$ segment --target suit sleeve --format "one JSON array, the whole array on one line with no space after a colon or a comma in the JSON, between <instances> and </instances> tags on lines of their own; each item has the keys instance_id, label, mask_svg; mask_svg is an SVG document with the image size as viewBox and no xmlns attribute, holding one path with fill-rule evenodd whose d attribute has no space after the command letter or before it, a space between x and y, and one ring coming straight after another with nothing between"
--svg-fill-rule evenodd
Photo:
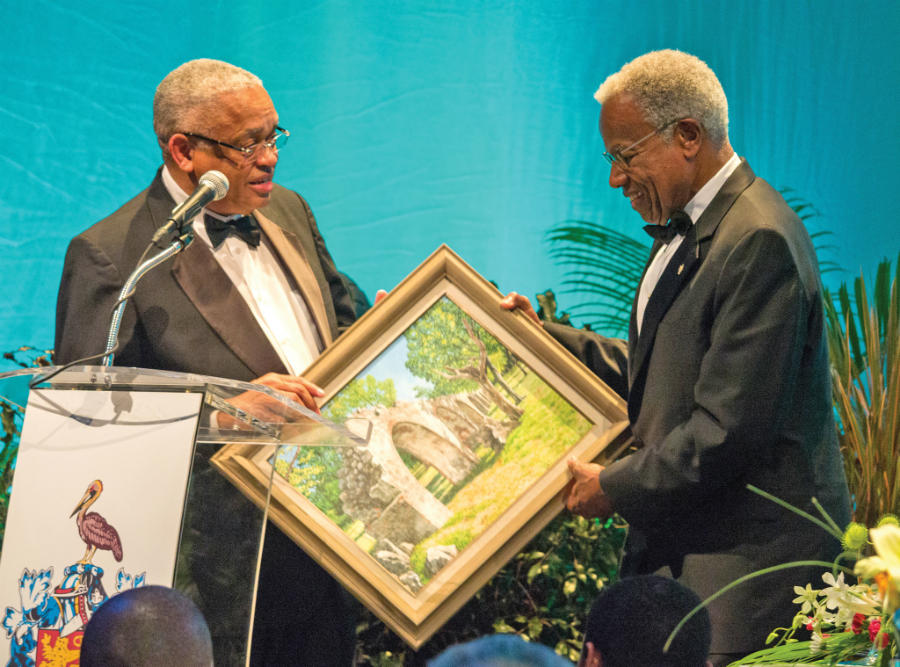
<instances>
[{"instance_id":1,"label":"suit sleeve","mask_svg":"<svg viewBox=\"0 0 900 667\"><path fill-rule=\"evenodd\" d=\"M647 443L641 450L609 466L600 474L600 482L616 510L634 525L641 526L669 516L681 507L711 499L725 486L743 485L740 478L751 466L765 465L775 454L774 449L790 415L795 388L806 343L811 302L787 242L779 233L766 229L749 232L737 242L724 263L717 281L709 341L693 390L693 408L688 419L669 431L661 442Z\"/></svg>"},{"instance_id":2,"label":"suit sleeve","mask_svg":"<svg viewBox=\"0 0 900 667\"><path fill-rule=\"evenodd\" d=\"M583 363L607 385L620 396L627 400L628 389L627 344L624 340L601 336L593 332L578 329L565 325L553 323L544 323L545 330Z\"/></svg>"},{"instance_id":3,"label":"suit sleeve","mask_svg":"<svg viewBox=\"0 0 900 667\"><path fill-rule=\"evenodd\" d=\"M66 253L57 301L54 360L59 365L103 352L106 347L112 309L117 300L124 280L118 269L105 253L82 234L71 241ZM127 308L119 331L120 351L124 350L132 339L135 320L133 313ZM116 358L118 364L122 360L118 352Z\"/></svg>"}]
</instances>

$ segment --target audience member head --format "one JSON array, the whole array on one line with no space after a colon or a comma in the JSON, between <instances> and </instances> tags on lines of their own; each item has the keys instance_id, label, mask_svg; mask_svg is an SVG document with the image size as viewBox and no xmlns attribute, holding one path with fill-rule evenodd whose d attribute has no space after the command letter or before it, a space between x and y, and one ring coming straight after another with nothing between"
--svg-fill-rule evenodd
<instances>
[{"instance_id":1,"label":"audience member head","mask_svg":"<svg viewBox=\"0 0 900 667\"><path fill-rule=\"evenodd\" d=\"M707 664L711 635L709 615L705 608L693 615L675 637L668 651L664 653L663 648L672 630L700 601L696 595L673 579L654 575L625 578L603 590L593 604L585 626L585 639L578 667L703 667Z\"/></svg>"},{"instance_id":2,"label":"audience member head","mask_svg":"<svg viewBox=\"0 0 900 667\"><path fill-rule=\"evenodd\" d=\"M571 663L558 655L549 647L528 642L516 634L498 634L487 636L468 642L451 646L427 663L429 667L571 667Z\"/></svg>"},{"instance_id":3,"label":"audience member head","mask_svg":"<svg viewBox=\"0 0 900 667\"><path fill-rule=\"evenodd\" d=\"M146 586L122 592L107 600L93 615L86 626L81 647L80 664L84 667L147 667L159 665L177 665L187 667L209 667L214 664L210 633L202 615L192 601L174 589L160 586Z\"/></svg>"}]
</instances>

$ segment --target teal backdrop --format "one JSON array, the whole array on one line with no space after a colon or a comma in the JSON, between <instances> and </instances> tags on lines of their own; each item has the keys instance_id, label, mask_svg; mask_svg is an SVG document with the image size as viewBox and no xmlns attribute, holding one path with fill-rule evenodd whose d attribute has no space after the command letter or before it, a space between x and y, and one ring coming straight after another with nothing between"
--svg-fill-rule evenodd
<instances>
[{"instance_id":1,"label":"teal backdrop","mask_svg":"<svg viewBox=\"0 0 900 667\"><path fill-rule=\"evenodd\" d=\"M608 188L593 92L608 73L645 51L671 46L699 55L718 73L730 101L732 145L775 187L792 187L822 213L811 225L834 233L832 256L847 272L825 276L830 283L872 271L878 260L898 253L897 189L900 2L824 0L655 0L628 2L564 0L391 0L149 1L36 0L28 4L5 2L0 10L0 259L4 280L0 325L0 353L22 344L52 346L56 291L66 244L72 236L120 206L149 183L161 161L151 127L151 102L156 85L168 71L190 58L209 57L228 60L260 75L293 137L282 153L276 179L308 197L338 267L353 277L371 298L377 288L391 288L442 242L502 288L530 294L560 285L562 272L549 258L543 235L551 225L570 218L597 221L639 238L641 223L621 194ZM562 308L575 304L576 296L561 296Z\"/></svg>"}]
</instances>

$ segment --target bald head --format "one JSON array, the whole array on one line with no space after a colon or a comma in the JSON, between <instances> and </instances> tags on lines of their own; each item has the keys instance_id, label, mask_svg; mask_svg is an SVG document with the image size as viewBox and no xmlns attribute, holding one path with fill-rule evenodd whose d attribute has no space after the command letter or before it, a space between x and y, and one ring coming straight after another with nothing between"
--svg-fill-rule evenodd
<instances>
[{"instance_id":1,"label":"bald head","mask_svg":"<svg viewBox=\"0 0 900 667\"><path fill-rule=\"evenodd\" d=\"M181 665L188 667L210 667L213 663L212 643L209 631L203 616L193 602L176 590L160 586L147 586L122 592L106 601L94 614L86 627L81 648L80 664L85 667L141 667L164 664Z\"/></svg>"}]
</instances>

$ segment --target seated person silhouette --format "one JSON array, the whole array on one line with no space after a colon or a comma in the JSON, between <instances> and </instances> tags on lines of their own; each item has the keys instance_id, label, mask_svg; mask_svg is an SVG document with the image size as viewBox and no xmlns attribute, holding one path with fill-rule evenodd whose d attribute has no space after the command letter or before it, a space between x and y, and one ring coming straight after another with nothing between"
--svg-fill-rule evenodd
<instances>
[{"instance_id":1,"label":"seated person silhouette","mask_svg":"<svg viewBox=\"0 0 900 667\"><path fill-rule=\"evenodd\" d=\"M428 667L572 667L572 663L556 654L553 650L546 646L528 642L516 634L495 634L449 647L428 663Z\"/></svg>"},{"instance_id":2,"label":"seated person silhouette","mask_svg":"<svg viewBox=\"0 0 900 667\"><path fill-rule=\"evenodd\" d=\"M107 600L93 615L86 626L81 646L80 663L83 667L145 667L163 665L178 665L184 667L211 667L213 663L212 644L209 629L201 613L191 600L174 589L152 585L125 591Z\"/></svg>"},{"instance_id":3,"label":"seated person silhouette","mask_svg":"<svg viewBox=\"0 0 900 667\"><path fill-rule=\"evenodd\" d=\"M604 589L593 603L586 622L584 645L578 667L711 667L707 659L710 645L711 631L709 615L705 608L690 618L674 638L667 652L663 652L664 645L673 629L700 601L697 595L673 579L656 575L647 575L625 578Z\"/></svg>"}]
</instances>

